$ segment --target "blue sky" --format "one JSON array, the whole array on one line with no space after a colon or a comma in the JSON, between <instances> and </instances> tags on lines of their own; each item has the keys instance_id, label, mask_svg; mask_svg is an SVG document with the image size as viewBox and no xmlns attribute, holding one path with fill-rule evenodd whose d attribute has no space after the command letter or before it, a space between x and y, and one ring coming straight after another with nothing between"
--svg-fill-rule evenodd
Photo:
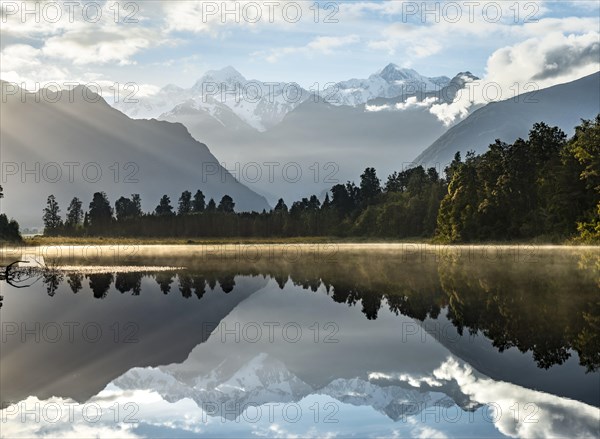
<instances>
[{"instance_id":1,"label":"blue sky","mask_svg":"<svg viewBox=\"0 0 600 439\"><path fill-rule=\"evenodd\" d=\"M187 1L120 2L118 23L114 16L115 2L91 2L102 5L102 17L96 22L83 16L84 1L73 9L74 22L69 19L68 7L62 5L60 20L51 23L54 10L40 3L39 14L22 15L23 4L28 3L29 10L35 10L34 2L2 1L1 77L6 80L28 83L54 81L136 82L146 94L169 83L190 87L205 71L231 65L248 78L270 81L295 81L307 88L316 83L366 77L391 62L429 76L452 75L466 70L491 80L513 80L510 72L515 72L515 82L528 80L519 73L525 69L531 77L548 68L546 53L571 53L563 65L551 66L557 73L543 86L574 79L599 69L598 60L588 54L599 54L599 2L595 0L562 2L549 1L495 2L428 2L426 7L437 12L423 15L423 2L391 1L320 2L317 21L315 4L309 1L227 2L227 7L238 9L236 14L223 15L223 2ZM490 57L503 50L505 62L490 65ZM299 8L302 17L294 24L283 17L294 15ZM124 24L124 18L130 13L136 22ZM581 53L589 56L580 63L576 61ZM94 8L87 8L88 16L93 18ZM335 22L324 22L328 13ZM262 12L259 20L255 14L259 7Z\"/></svg>"}]
</instances>

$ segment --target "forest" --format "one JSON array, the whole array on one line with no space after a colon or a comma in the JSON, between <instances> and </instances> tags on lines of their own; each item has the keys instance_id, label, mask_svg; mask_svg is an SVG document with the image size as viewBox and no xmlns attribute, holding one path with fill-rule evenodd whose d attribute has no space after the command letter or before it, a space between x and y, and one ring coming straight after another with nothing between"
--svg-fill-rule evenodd
<instances>
[{"instance_id":1,"label":"forest","mask_svg":"<svg viewBox=\"0 0 600 439\"><path fill-rule=\"evenodd\" d=\"M235 200L226 194L218 203L211 198L207 203L201 190L183 192L175 204L167 194L161 198L153 212L142 212L140 195L122 196L112 206L105 193L95 192L86 212L80 199L72 198L64 218L54 195L50 195L43 210L44 234L51 236L166 237L313 237L428 238L440 242L508 241L537 239L550 242L570 241L586 243L600 243L600 114L593 120L583 120L570 140L560 129L541 122L534 125L526 139L518 139L510 144L498 140L482 155L467 153L464 160L458 152L441 175L435 168L414 167L393 173L382 183L374 168L366 168L357 184L353 182L333 185L322 202L316 195L294 202L288 207L282 198L270 212L235 212ZM0 233L5 234L17 224L0 215Z\"/></svg>"}]
</instances>

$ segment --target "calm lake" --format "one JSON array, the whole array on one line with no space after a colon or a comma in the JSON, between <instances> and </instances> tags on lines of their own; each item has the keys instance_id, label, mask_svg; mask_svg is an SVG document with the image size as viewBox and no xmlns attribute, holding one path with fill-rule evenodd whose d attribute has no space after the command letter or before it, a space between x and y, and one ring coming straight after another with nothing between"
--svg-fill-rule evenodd
<instances>
[{"instance_id":1,"label":"calm lake","mask_svg":"<svg viewBox=\"0 0 600 439\"><path fill-rule=\"evenodd\" d=\"M414 244L382 245L317 244L313 245L144 246L60 247L3 249L2 264L24 260L1 285L0 403L1 437L242 437L600 437L600 248L427 246Z\"/></svg>"}]
</instances>

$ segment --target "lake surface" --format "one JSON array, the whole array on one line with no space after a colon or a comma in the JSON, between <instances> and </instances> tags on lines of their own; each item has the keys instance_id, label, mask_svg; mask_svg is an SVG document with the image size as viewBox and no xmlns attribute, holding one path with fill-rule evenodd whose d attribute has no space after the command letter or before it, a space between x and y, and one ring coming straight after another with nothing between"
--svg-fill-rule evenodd
<instances>
[{"instance_id":1,"label":"lake surface","mask_svg":"<svg viewBox=\"0 0 600 439\"><path fill-rule=\"evenodd\" d=\"M3 264L26 259L9 285L2 281L0 365L1 437L199 437L600 437L600 248L568 249L526 246L499 247L319 244L313 245L147 246L57 247L2 250Z\"/></svg>"}]
</instances>

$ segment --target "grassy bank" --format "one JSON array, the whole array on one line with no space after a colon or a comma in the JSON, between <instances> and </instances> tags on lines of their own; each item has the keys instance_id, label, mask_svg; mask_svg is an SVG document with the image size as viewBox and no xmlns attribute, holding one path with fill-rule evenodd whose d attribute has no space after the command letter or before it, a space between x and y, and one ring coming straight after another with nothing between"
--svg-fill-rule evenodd
<instances>
[{"instance_id":1,"label":"grassy bank","mask_svg":"<svg viewBox=\"0 0 600 439\"><path fill-rule=\"evenodd\" d=\"M367 237L317 237L313 236L301 237L261 238L244 237L234 238L230 237L218 238L196 238L192 239L182 238L138 238L116 237L67 237L55 236L51 237L39 235L32 237L25 238L23 243L27 246L76 245L201 245L236 244L324 244L329 243L352 244L371 244L380 243L384 244L403 243L411 243L441 245L531 245L574 246L599 245L592 243L587 244L572 240L561 240L540 238L525 240L503 241L470 242L466 243L445 243L429 238L417 237L402 239L390 239Z\"/></svg>"},{"instance_id":2,"label":"grassy bank","mask_svg":"<svg viewBox=\"0 0 600 439\"><path fill-rule=\"evenodd\" d=\"M307 244L332 243L430 243L430 239L418 237L403 240L360 237L350 237L346 238L334 237L297 237L275 238L231 238L227 237L223 238L196 238L192 239L180 238L138 238L116 237L56 237L36 236L24 239L24 244L28 246L59 245L201 245L230 244Z\"/></svg>"}]
</instances>

